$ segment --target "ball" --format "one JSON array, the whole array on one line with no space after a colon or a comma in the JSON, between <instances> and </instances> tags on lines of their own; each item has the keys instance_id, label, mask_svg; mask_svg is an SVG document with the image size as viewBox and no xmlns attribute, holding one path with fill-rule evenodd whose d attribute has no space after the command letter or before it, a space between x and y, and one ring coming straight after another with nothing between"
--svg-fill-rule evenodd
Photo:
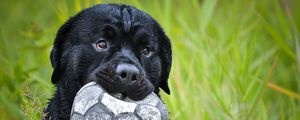
<instances>
[{"instance_id":1,"label":"ball","mask_svg":"<svg viewBox=\"0 0 300 120\"><path fill-rule=\"evenodd\" d=\"M123 99L119 99L120 94L111 95L106 92L102 87L94 82L90 82L81 88L77 93L74 100L71 112L70 119L73 120L169 120L168 112L165 106L160 99L155 93L152 93L142 100L138 101L134 101L127 97Z\"/></svg>"}]
</instances>

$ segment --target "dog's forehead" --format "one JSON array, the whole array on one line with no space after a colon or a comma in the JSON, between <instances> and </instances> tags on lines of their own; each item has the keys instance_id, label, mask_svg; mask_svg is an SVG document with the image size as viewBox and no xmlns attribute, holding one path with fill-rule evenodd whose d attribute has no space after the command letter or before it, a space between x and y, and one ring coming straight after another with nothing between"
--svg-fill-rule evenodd
<instances>
[{"instance_id":1,"label":"dog's forehead","mask_svg":"<svg viewBox=\"0 0 300 120\"><path fill-rule=\"evenodd\" d=\"M125 5L109 4L106 4L102 5L97 5L91 8L87 9L83 11L79 14L80 19L78 23L82 23L80 27L81 28L85 27L91 29L97 27L104 27L108 24L112 24L116 26L120 29L125 32L129 32L132 28L137 27L141 29L147 30L148 32L152 32L153 28L153 23L154 19L149 15L144 12L139 10L134 7Z\"/></svg>"}]
</instances>

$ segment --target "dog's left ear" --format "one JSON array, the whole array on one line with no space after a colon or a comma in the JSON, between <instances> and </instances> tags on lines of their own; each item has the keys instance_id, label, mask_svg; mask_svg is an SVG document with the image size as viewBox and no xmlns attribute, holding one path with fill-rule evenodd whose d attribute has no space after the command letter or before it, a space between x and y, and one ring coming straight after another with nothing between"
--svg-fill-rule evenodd
<instances>
[{"instance_id":1,"label":"dog's left ear","mask_svg":"<svg viewBox=\"0 0 300 120\"><path fill-rule=\"evenodd\" d=\"M51 79L52 83L55 84L58 82L60 77L61 71L60 72L61 66L60 61L62 52L63 42L64 44L67 38L66 37L70 31L72 22L73 24L74 19L72 16L65 24L61 26L56 35L55 42L54 40L54 45L50 55L51 63L54 70L53 71Z\"/></svg>"},{"instance_id":2,"label":"dog's left ear","mask_svg":"<svg viewBox=\"0 0 300 120\"><path fill-rule=\"evenodd\" d=\"M172 61L172 55L171 44L169 39L166 35L162 29L157 22L155 25L159 34L160 48L159 57L160 55L161 61L161 74L160 83L159 87L163 90L168 94L170 94L170 90L168 84L168 80L171 67Z\"/></svg>"}]
</instances>

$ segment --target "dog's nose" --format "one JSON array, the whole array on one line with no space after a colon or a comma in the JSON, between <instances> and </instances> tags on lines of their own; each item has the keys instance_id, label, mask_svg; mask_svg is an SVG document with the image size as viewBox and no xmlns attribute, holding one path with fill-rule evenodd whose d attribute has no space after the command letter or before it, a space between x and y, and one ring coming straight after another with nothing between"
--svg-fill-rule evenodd
<instances>
[{"instance_id":1,"label":"dog's nose","mask_svg":"<svg viewBox=\"0 0 300 120\"><path fill-rule=\"evenodd\" d=\"M139 74L140 73L137 67L133 65L129 64L119 64L117 67L116 72L117 74L122 80L133 81L137 80L137 77Z\"/></svg>"}]
</instances>

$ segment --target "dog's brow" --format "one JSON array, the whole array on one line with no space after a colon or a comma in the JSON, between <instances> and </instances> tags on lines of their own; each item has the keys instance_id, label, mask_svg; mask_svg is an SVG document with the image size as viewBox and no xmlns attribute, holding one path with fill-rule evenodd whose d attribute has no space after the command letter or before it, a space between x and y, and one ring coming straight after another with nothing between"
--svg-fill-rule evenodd
<instances>
[{"instance_id":1,"label":"dog's brow","mask_svg":"<svg viewBox=\"0 0 300 120\"><path fill-rule=\"evenodd\" d=\"M105 29L110 28L118 34L119 32L120 34L120 29L116 26L118 25L113 24L109 24L105 26Z\"/></svg>"},{"instance_id":2,"label":"dog's brow","mask_svg":"<svg viewBox=\"0 0 300 120\"><path fill-rule=\"evenodd\" d=\"M136 40L145 39L149 36L146 31L145 33L143 30L139 30L135 33L134 38L135 42Z\"/></svg>"}]
</instances>

